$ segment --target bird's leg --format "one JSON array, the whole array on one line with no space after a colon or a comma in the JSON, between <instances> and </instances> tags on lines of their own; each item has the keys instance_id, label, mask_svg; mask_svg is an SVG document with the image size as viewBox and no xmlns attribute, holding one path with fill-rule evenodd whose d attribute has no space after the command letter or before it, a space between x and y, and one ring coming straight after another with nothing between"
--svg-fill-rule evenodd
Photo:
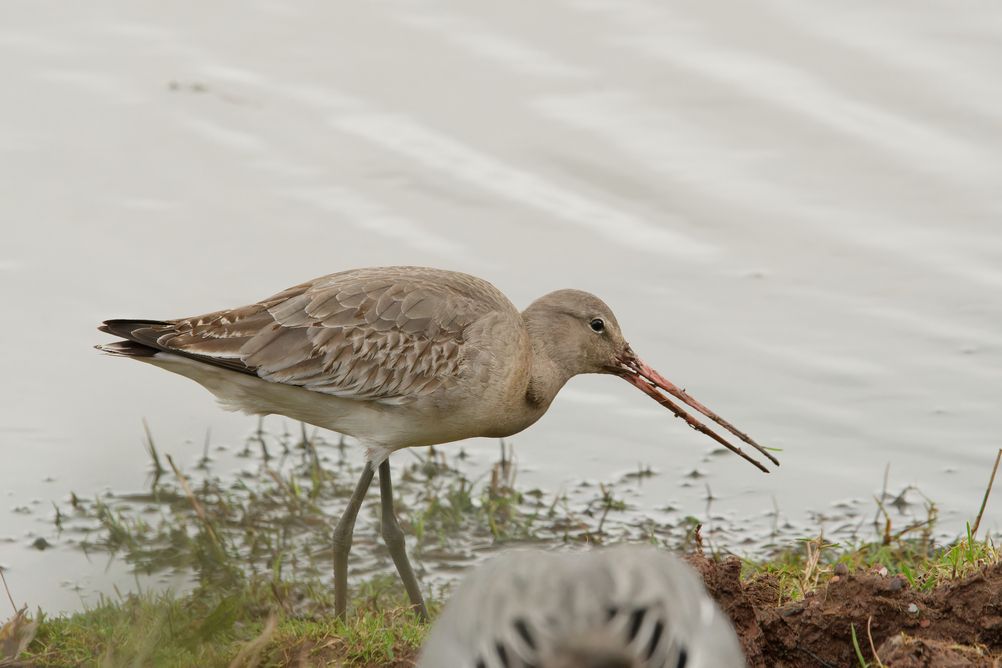
<instances>
[{"instance_id":1,"label":"bird's leg","mask_svg":"<svg viewBox=\"0 0 1002 668\"><path fill-rule=\"evenodd\" d=\"M347 594L348 556L352 545L354 524L359 510L374 475L374 470L371 462L366 462L364 470L349 503L337 525L334 532L334 573L335 607L336 616L344 620L347 604Z\"/></svg>"},{"instance_id":2,"label":"bird's leg","mask_svg":"<svg viewBox=\"0 0 1002 668\"><path fill-rule=\"evenodd\" d=\"M413 608L417 611L421 621L428 621L428 616L421 592L406 553L405 538L394 511L389 461L385 460L379 467L379 474L381 497L381 533L402 580Z\"/></svg>"}]
</instances>

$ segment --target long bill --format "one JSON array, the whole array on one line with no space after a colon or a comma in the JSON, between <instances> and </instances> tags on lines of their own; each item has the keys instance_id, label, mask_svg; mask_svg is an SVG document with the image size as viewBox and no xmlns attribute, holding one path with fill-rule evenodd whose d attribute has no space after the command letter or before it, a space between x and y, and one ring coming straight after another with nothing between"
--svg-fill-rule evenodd
<instances>
[{"instance_id":1,"label":"long bill","mask_svg":"<svg viewBox=\"0 0 1002 668\"><path fill-rule=\"evenodd\" d=\"M607 367L610 372L621 377L673 412L676 417L683 418L690 427L712 438L719 443L748 461L764 472L769 472L759 461L751 457L740 448L731 444L706 426L697 420L659 391L664 391L707 417L759 451L778 467L779 462L773 455L755 442L751 438L711 411L661 375L629 350L617 358L618 365Z\"/></svg>"}]
</instances>

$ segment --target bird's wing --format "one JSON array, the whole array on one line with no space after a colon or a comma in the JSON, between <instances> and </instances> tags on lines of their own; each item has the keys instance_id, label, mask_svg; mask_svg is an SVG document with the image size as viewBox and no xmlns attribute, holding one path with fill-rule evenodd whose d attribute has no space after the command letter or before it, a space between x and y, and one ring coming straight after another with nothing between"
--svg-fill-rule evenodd
<instances>
[{"instance_id":1,"label":"bird's wing","mask_svg":"<svg viewBox=\"0 0 1002 668\"><path fill-rule=\"evenodd\" d=\"M420 268L395 267L349 271L327 276L293 287L255 304L189 318L165 321L107 321L102 329L151 348L177 353L211 364L259 376L268 381L293 385L340 397L400 404L455 383L462 359L461 351L466 328L486 313L501 308L516 312L508 300L488 282L464 274Z\"/></svg>"}]
</instances>

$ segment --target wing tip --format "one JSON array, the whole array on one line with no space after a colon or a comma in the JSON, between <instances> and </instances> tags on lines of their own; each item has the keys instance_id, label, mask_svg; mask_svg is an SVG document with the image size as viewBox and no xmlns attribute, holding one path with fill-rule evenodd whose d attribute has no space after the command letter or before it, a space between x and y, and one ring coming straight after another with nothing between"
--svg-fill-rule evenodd
<instances>
[{"instance_id":1,"label":"wing tip","mask_svg":"<svg viewBox=\"0 0 1002 668\"><path fill-rule=\"evenodd\" d=\"M129 339L134 339L136 331L154 326L161 326L170 324L160 320L126 319L110 319L105 321L97 327L98 331Z\"/></svg>"},{"instance_id":2,"label":"wing tip","mask_svg":"<svg viewBox=\"0 0 1002 668\"><path fill-rule=\"evenodd\" d=\"M159 352L158 350L134 341L121 341L108 344L99 344L94 346L94 348L106 354L113 356L136 358L147 358L155 356Z\"/></svg>"}]
</instances>

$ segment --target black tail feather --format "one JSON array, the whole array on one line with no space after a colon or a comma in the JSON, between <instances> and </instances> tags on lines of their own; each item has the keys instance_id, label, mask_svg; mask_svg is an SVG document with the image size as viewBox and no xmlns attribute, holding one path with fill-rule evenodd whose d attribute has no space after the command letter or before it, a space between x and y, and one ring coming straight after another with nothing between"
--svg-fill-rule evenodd
<instances>
[{"instance_id":1,"label":"black tail feather","mask_svg":"<svg viewBox=\"0 0 1002 668\"><path fill-rule=\"evenodd\" d=\"M120 341L116 343L95 345L94 348L111 355L135 358L143 358L152 357L157 354L159 350L143 344L132 341Z\"/></svg>"},{"instance_id":2,"label":"black tail feather","mask_svg":"<svg viewBox=\"0 0 1002 668\"><path fill-rule=\"evenodd\" d=\"M156 352L168 350L160 340L165 327L169 327L171 323L155 320L121 319L115 319L106 321L98 327L99 331L117 336L128 340L94 347L110 354L131 357L152 357Z\"/></svg>"},{"instance_id":3,"label":"black tail feather","mask_svg":"<svg viewBox=\"0 0 1002 668\"><path fill-rule=\"evenodd\" d=\"M128 340L94 347L111 355L136 358L152 357L161 351L193 359L203 363L254 376L258 375L255 368L249 367L238 359L223 358L193 353L178 347L170 347L166 344L178 334L175 324L169 321L129 319L106 320L99 328L99 330Z\"/></svg>"}]
</instances>

